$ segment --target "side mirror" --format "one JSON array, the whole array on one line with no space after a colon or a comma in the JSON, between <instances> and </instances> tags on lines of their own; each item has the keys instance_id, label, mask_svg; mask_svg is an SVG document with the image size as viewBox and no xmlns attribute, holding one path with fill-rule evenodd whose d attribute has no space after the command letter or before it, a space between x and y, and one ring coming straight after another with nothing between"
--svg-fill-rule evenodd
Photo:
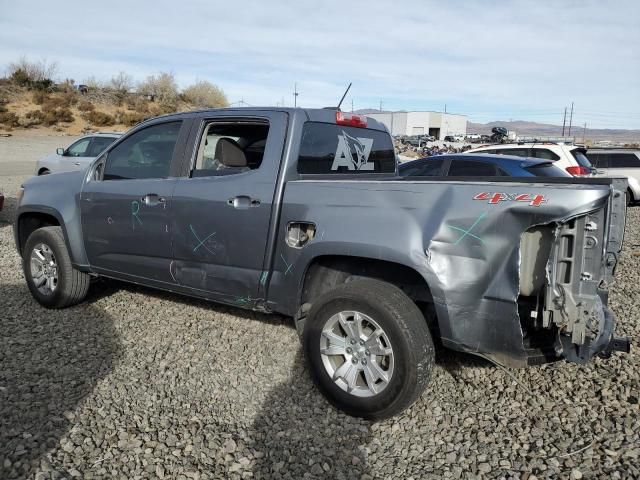
<instances>
[{"instance_id":1,"label":"side mirror","mask_svg":"<svg viewBox=\"0 0 640 480\"><path fill-rule=\"evenodd\" d=\"M56 154L62 156L64 155L65 151L65 149L63 148L57 148L56 150Z\"/></svg>"}]
</instances>

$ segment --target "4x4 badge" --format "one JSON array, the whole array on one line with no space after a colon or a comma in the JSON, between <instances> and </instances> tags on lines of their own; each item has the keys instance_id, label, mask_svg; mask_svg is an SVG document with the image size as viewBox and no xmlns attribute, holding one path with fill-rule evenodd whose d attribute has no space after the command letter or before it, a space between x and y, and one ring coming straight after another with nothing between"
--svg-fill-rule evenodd
<instances>
[{"instance_id":1,"label":"4x4 badge","mask_svg":"<svg viewBox=\"0 0 640 480\"><path fill-rule=\"evenodd\" d=\"M547 199L544 195L538 194L531 194L525 193L521 194L507 193L492 193L482 192L473 197L474 200L481 200L488 201L489 204L497 204L502 201L509 201L528 202L530 206L539 206L544 203L547 203Z\"/></svg>"}]
</instances>

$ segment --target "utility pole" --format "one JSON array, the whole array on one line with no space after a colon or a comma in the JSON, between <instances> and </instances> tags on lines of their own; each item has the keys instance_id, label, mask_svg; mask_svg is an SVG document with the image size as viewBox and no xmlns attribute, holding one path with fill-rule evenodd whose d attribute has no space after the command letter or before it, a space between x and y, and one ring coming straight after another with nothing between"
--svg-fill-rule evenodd
<instances>
[{"instance_id":1,"label":"utility pole","mask_svg":"<svg viewBox=\"0 0 640 480\"><path fill-rule=\"evenodd\" d=\"M294 94L293 92L294 100L294 108L298 107L297 106L297 98L299 94L297 90L297 83L294 83Z\"/></svg>"},{"instance_id":2,"label":"utility pole","mask_svg":"<svg viewBox=\"0 0 640 480\"><path fill-rule=\"evenodd\" d=\"M587 142L586 141L586 127L587 125L585 121L584 125L583 134L583 143Z\"/></svg>"},{"instance_id":3,"label":"utility pole","mask_svg":"<svg viewBox=\"0 0 640 480\"><path fill-rule=\"evenodd\" d=\"M352 98L351 103L351 111L353 114L354 108L354 102Z\"/></svg>"},{"instance_id":4,"label":"utility pole","mask_svg":"<svg viewBox=\"0 0 640 480\"><path fill-rule=\"evenodd\" d=\"M567 107L565 107L564 114L563 122L562 133L562 137L564 137L565 131L566 119Z\"/></svg>"},{"instance_id":5,"label":"utility pole","mask_svg":"<svg viewBox=\"0 0 640 480\"><path fill-rule=\"evenodd\" d=\"M379 105L379 111L382 112L382 107L383 103L381 99Z\"/></svg>"},{"instance_id":6,"label":"utility pole","mask_svg":"<svg viewBox=\"0 0 640 480\"><path fill-rule=\"evenodd\" d=\"M446 115L447 111L447 106L445 103L444 108L444 112Z\"/></svg>"},{"instance_id":7,"label":"utility pole","mask_svg":"<svg viewBox=\"0 0 640 480\"><path fill-rule=\"evenodd\" d=\"M572 120L574 105L573 101L572 103L571 106L570 123L569 121L568 135L570 138L571 134Z\"/></svg>"}]
</instances>

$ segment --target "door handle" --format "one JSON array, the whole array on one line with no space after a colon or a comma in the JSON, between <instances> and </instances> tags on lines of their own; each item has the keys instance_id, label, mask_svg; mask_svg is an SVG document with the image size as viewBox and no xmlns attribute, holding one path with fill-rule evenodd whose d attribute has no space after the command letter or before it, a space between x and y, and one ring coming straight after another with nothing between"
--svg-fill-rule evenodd
<instances>
[{"instance_id":1,"label":"door handle","mask_svg":"<svg viewBox=\"0 0 640 480\"><path fill-rule=\"evenodd\" d=\"M159 204L164 204L166 200L165 199L164 197L159 197L157 194L153 193L149 193L142 197L141 199L144 204L148 206L155 206Z\"/></svg>"},{"instance_id":2,"label":"door handle","mask_svg":"<svg viewBox=\"0 0 640 480\"><path fill-rule=\"evenodd\" d=\"M75 162L75 165L78 166L80 165L80 162Z\"/></svg>"},{"instance_id":3,"label":"door handle","mask_svg":"<svg viewBox=\"0 0 640 480\"><path fill-rule=\"evenodd\" d=\"M241 195L228 199L227 204L237 209L246 209L252 207L257 207L261 203L259 199L252 199L250 196Z\"/></svg>"}]
</instances>

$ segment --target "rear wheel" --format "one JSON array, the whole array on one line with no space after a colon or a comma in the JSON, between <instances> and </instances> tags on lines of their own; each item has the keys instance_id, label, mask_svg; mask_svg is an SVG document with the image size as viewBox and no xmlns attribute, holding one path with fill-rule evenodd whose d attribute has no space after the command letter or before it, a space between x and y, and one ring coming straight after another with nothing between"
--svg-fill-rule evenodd
<instances>
[{"instance_id":1,"label":"rear wheel","mask_svg":"<svg viewBox=\"0 0 640 480\"><path fill-rule=\"evenodd\" d=\"M633 204L634 200L633 194L631 190L629 188L626 193L626 205L629 206Z\"/></svg>"},{"instance_id":2,"label":"rear wheel","mask_svg":"<svg viewBox=\"0 0 640 480\"><path fill-rule=\"evenodd\" d=\"M351 415L372 419L381 419L395 415L410 406L426 388L434 361L434 351L431 337L424 317L413 301L394 285L371 279L359 279L342 285L328 292L315 301L307 316L303 338L303 343L306 357L311 366L312 376L316 384L333 405Z\"/></svg>"},{"instance_id":3,"label":"rear wheel","mask_svg":"<svg viewBox=\"0 0 640 480\"><path fill-rule=\"evenodd\" d=\"M64 240L62 229L58 226L36 229L28 238L23 251L23 270L29 288L34 298L42 305L48 308L64 308L81 302L85 297L89 287L90 277L85 273L79 271L73 267Z\"/></svg>"}]
</instances>

